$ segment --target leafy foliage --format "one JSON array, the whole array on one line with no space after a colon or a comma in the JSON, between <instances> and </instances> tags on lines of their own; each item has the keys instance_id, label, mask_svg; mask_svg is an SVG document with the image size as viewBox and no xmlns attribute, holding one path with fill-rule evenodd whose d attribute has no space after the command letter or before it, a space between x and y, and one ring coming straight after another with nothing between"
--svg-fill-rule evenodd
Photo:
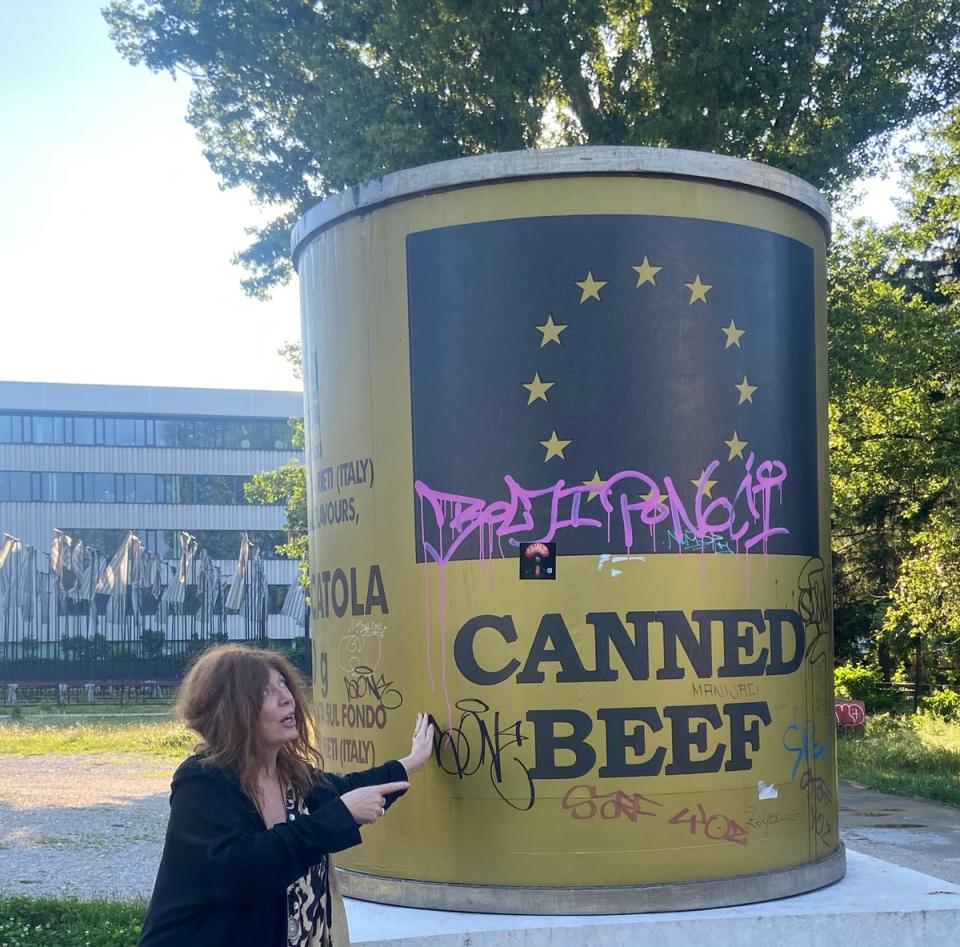
<instances>
[{"instance_id":1,"label":"leafy foliage","mask_svg":"<svg viewBox=\"0 0 960 947\"><path fill-rule=\"evenodd\" d=\"M261 504L283 504L285 508L286 529L288 537L287 543L277 546L277 552L282 555L300 559L304 564L307 557L307 491L306 470L300 462L293 460L278 469L253 476L244 486L245 494L249 502ZM289 419L294 431L292 442L295 447L304 447L304 423L299 419Z\"/></svg>"},{"instance_id":2,"label":"leafy foliage","mask_svg":"<svg viewBox=\"0 0 960 947\"><path fill-rule=\"evenodd\" d=\"M317 199L365 179L415 165L472 154L562 144L674 146L753 158L785 169L829 190L859 174L874 161L885 136L920 116L935 113L960 92L960 0L717 0L682 3L663 0L428 0L415 3L374 0L112 0L105 13L114 42L130 62L189 76L195 82L189 112L209 161L226 186L246 185L276 215L237 258L251 271L247 291L261 295L287 276L288 233L293 220Z\"/></svg>"},{"instance_id":3,"label":"leafy foliage","mask_svg":"<svg viewBox=\"0 0 960 947\"><path fill-rule=\"evenodd\" d=\"M166 642L166 633L162 630L144 629L141 635L141 643L143 655L148 658L157 658L163 655Z\"/></svg>"},{"instance_id":4,"label":"leafy foliage","mask_svg":"<svg viewBox=\"0 0 960 947\"><path fill-rule=\"evenodd\" d=\"M946 720L960 721L960 693L946 688L940 688L923 699L922 704L925 711L936 717Z\"/></svg>"},{"instance_id":5,"label":"leafy foliage","mask_svg":"<svg viewBox=\"0 0 960 947\"><path fill-rule=\"evenodd\" d=\"M66 659L83 660L102 660L108 658L111 654L111 644L104 634L98 632L88 638L82 634L72 635L62 635L60 639L61 651Z\"/></svg>"},{"instance_id":6,"label":"leafy foliage","mask_svg":"<svg viewBox=\"0 0 960 947\"><path fill-rule=\"evenodd\" d=\"M957 283L960 234L960 109L954 109L940 128L931 153L915 162L909 200L899 224L884 231L863 224L839 235L832 250L830 283L831 459L835 513L834 528L837 606L851 626L867 615L873 625L877 659L888 677L922 641L925 650L960 658L960 304Z\"/></svg>"},{"instance_id":7,"label":"leafy foliage","mask_svg":"<svg viewBox=\"0 0 960 947\"><path fill-rule=\"evenodd\" d=\"M863 701L868 714L896 711L907 709L904 694L884 684L884 676L877 667L856 666L848 664L836 666L834 673L835 694L837 698Z\"/></svg>"},{"instance_id":8,"label":"leafy foliage","mask_svg":"<svg viewBox=\"0 0 960 947\"><path fill-rule=\"evenodd\" d=\"M835 692L837 699L860 700L869 706L873 704L879 693L879 687L882 682L882 676L877 668L859 667L848 665L839 665L834 672Z\"/></svg>"},{"instance_id":9,"label":"leafy foliage","mask_svg":"<svg viewBox=\"0 0 960 947\"><path fill-rule=\"evenodd\" d=\"M308 680L312 675L312 656L309 639L304 636L300 636L281 646L274 643L267 644L270 648L277 651L285 657Z\"/></svg>"}]
</instances>

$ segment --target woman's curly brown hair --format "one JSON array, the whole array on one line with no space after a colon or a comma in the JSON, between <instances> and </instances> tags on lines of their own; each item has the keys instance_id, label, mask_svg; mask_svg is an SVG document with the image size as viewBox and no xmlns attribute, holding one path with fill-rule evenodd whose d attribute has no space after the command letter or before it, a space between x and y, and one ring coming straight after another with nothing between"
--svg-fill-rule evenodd
<instances>
[{"instance_id":1,"label":"woman's curly brown hair","mask_svg":"<svg viewBox=\"0 0 960 947\"><path fill-rule=\"evenodd\" d=\"M315 727L302 678L290 662L275 652L239 645L226 644L206 651L191 667L180 688L175 711L202 739L195 749L203 765L219 767L233 774L246 794L254 803L260 804L257 777L264 762L258 743L260 715L271 668L284 677L294 701L294 710L298 737L280 749L277 759L278 774L284 785L290 784L302 798L316 781L314 770L323 771L323 758L314 744Z\"/></svg>"}]
</instances>

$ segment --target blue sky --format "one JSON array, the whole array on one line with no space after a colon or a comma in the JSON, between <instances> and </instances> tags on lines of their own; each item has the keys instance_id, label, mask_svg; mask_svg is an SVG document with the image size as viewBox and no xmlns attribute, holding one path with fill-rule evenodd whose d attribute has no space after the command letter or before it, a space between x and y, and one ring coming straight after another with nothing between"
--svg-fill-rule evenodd
<instances>
[{"instance_id":1,"label":"blue sky","mask_svg":"<svg viewBox=\"0 0 960 947\"><path fill-rule=\"evenodd\" d=\"M2 278L0 380L293 389L298 384L275 350L286 341L299 339L299 305L295 281L266 304L245 297L238 284L244 273L230 263L231 254L246 244L244 228L259 219L244 192L221 191L184 116L189 83L128 65L112 47L96 0L0 0L0 121L4 130L0 161L0 272Z\"/></svg>"},{"instance_id":2,"label":"blue sky","mask_svg":"<svg viewBox=\"0 0 960 947\"><path fill-rule=\"evenodd\" d=\"M293 389L298 385L276 348L299 337L299 305L295 280L266 304L245 297L238 284L244 273L229 260L246 243L245 227L261 219L243 191L221 191L184 116L190 83L128 65L113 48L96 0L0 0L0 120L5 145L0 150L0 325L0 380ZM889 220L890 181L869 186L875 197L863 210Z\"/></svg>"}]
</instances>

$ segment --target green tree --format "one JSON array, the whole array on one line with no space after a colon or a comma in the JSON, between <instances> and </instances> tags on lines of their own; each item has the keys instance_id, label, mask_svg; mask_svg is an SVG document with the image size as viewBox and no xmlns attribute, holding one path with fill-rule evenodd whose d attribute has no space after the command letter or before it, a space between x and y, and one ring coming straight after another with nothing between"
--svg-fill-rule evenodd
<instances>
[{"instance_id":1,"label":"green tree","mask_svg":"<svg viewBox=\"0 0 960 947\"><path fill-rule=\"evenodd\" d=\"M164 652L166 644L166 633L162 630L144 629L141 635L141 644L143 656L147 658L158 658L162 656Z\"/></svg>"},{"instance_id":2,"label":"green tree","mask_svg":"<svg viewBox=\"0 0 960 947\"><path fill-rule=\"evenodd\" d=\"M831 458L835 513L834 528L838 641L871 627L878 662L887 676L911 657L919 644L935 655L960 657L960 301L957 265L960 229L960 108L955 108L936 131L927 154L916 160L900 223L885 230L862 225L837 237L832 251L830 288Z\"/></svg>"},{"instance_id":3,"label":"green tree","mask_svg":"<svg viewBox=\"0 0 960 947\"><path fill-rule=\"evenodd\" d=\"M324 0L115 0L104 10L114 42L129 62L189 76L195 82L188 113L216 173L226 186L246 185L275 215L238 256L251 273L244 287L260 295L289 274L288 234L293 220L319 198L365 179L409 166L472 154L562 144L674 146L753 158L795 173L829 190L869 169L889 133L942 108L960 92L960 0L577 0Z\"/></svg>"},{"instance_id":4,"label":"green tree","mask_svg":"<svg viewBox=\"0 0 960 947\"><path fill-rule=\"evenodd\" d=\"M284 504L285 512L287 542L276 547L280 554L300 559L303 565L307 560L307 485L305 468L300 462L293 460L277 469L253 476L244 486L245 495L249 502L261 504ZM304 434L303 421L291 418L290 423L294 430L292 442L295 447L304 447Z\"/></svg>"},{"instance_id":5,"label":"green tree","mask_svg":"<svg viewBox=\"0 0 960 947\"><path fill-rule=\"evenodd\" d=\"M960 105L954 105L935 128L926 152L909 163L908 167L912 174L908 187L909 200L904 211L910 235L910 250L898 272L899 281L911 291L921 293L928 301L939 303L956 302L960 293Z\"/></svg>"},{"instance_id":6,"label":"green tree","mask_svg":"<svg viewBox=\"0 0 960 947\"><path fill-rule=\"evenodd\" d=\"M20 641L21 651L21 655L24 660L33 660L38 656L39 648L39 642L36 634L24 634Z\"/></svg>"}]
</instances>

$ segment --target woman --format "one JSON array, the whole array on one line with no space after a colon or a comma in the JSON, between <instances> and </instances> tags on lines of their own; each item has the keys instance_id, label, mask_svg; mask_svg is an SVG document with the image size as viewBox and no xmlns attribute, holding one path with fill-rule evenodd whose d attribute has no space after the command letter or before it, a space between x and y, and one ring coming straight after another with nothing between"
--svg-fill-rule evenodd
<instances>
[{"instance_id":1,"label":"woman","mask_svg":"<svg viewBox=\"0 0 960 947\"><path fill-rule=\"evenodd\" d=\"M182 685L177 705L179 716L202 737L196 753L179 766L172 781L170 818L160 868L139 943L141 947L283 947L341 947L347 942L342 924L334 926L327 856L362 842L358 826L374 823L409 786L407 778L424 764L432 751L433 729L425 714L418 714L410 753L406 758L344 777L323 773L321 756L312 743L313 726L303 688L292 665L276 653L227 644L204 653L192 667Z\"/></svg>"}]
</instances>

